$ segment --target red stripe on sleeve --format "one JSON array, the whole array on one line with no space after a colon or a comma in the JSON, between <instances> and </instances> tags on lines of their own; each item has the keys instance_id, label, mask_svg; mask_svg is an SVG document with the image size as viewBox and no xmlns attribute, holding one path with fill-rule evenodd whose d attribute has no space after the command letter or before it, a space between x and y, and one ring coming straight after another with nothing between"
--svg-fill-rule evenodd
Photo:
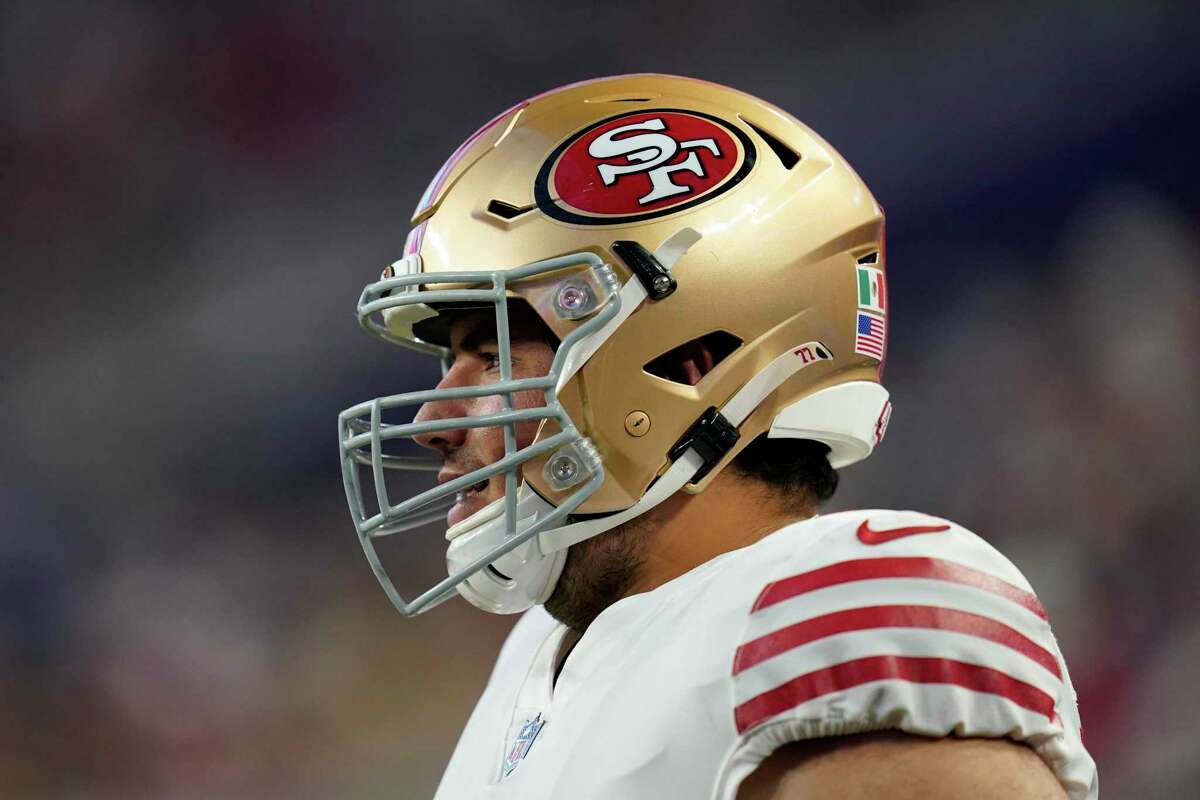
<instances>
[{"instance_id":1,"label":"red stripe on sleeve","mask_svg":"<svg viewBox=\"0 0 1200 800\"><path fill-rule=\"evenodd\" d=\"M884 628L915 628L950 631L972 635L1006 646L1038 663L1061 680L1061 670L1054 655L1013 628L986 616L942 607L914 605L891 605L856 608L827 614L793 624L753 640L739 647L734 658L733 674L737 674L765 660L789 650L826 637L847 632Z\"/></svg>"},{"instance_id":2,"label":"red stripe on sleeve","mask_svg":"<svg viewBox=\"0 0 1200 800\"><path fill-rule=\"evenodd\" d=\"M947 581L969 586L1000 596L1017 603L1044 619L1048 619L1045 611L1035 595L992 575L954 562L925 557L891 557L844 561L769 583L759 595L751 609L752 613L795 596L838 584L864 580L891 578L915 578Z\"/></svg>"},{"instance_id":3,"label":"red stripe on sleeve","mask_svg":"<svg viewBox=\"0 0 1200 800\"><path fill-rule=\"evenodd\" d=\"M1054 699L1035 687L992 669L948 659L892 656L879 656L852 660L805 674L750 699L735 708L735 723L739 734L770 718L818 697L878 680L897 680L925 684L952 684L974 691L995 695L1054 720Z\"/></svg>"}]
</instances>

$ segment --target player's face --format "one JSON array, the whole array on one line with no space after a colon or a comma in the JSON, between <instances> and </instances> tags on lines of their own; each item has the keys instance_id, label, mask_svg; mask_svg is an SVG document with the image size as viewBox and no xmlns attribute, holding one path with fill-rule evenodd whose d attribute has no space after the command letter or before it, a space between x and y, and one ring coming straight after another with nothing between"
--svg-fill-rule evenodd
<instances>
[{"instance_id":1,"label":"player's face","mask_svg":"<svg viewBox=\"0 0 1200 800\"><path fill-rule=\"evenodd\" d=\"M453 364L438 385L439 389L484 385L501 380L494 316L490 311L462 315L451 324L450 336ZM445 462L438 476L439 483L447 481L500 460L505 454L503 430L500 426L442 431L414 436L416 443L442 452ZM554 354L543 326L533 313L514 304L510 311L512 379L544 376L548 373ZM499 413L503 408L498 394L484 397L440 400L424 404L415 418L416 422ZM454 525L504 495L504 475L500 474L478 483L457 495L456 502L447 515L447 525ZM513 394L513 406L518 409L544 406L544 394L537 389ZM517 448L528 446L536 436L538 422L532 421L516 424Z\"/></svg>"}]
</instances>

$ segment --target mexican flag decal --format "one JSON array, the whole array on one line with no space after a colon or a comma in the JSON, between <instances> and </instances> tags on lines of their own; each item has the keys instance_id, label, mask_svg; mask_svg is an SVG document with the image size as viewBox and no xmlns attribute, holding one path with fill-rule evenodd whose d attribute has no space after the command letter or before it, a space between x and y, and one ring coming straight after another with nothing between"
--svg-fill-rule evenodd
<instances>
[{"instance_id":1,"label":"mexican flag decal","mask_svg":"<svg viewBox=\"0 0 1200 800\"><path fill-rule=\"evenodd\" d=\"M887 306L885 280L882 270L873 267L858 265L857 269L858 289L858 305L865 310L871 311L881 314L885 314Z\"/></svg>"}]
</instances>

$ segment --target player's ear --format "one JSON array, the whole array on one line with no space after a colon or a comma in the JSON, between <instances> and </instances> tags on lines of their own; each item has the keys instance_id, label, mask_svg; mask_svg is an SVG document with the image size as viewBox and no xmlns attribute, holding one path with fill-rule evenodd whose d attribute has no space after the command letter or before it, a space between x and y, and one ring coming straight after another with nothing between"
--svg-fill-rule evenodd
<instances>
[{"instance_id":1,"label":"player's ear","mask_svg":"<svg viewBox=\"0 0 1200 800\"><path fill-rule=\"evenodd\" d=\"M695 385L718 364L742 343L737 338L724 332L718 331L686 342L659 356L645 366L646 372L685 385Z\"/></svg>"},{"instance_id":2,"label":"player's ear","mask_svg":"<svg viewBox=\"0 0 1200 800\"><path fill-rule=\"evenodd\" d=\"M685 351L679 366L682 375L687 384L694 385L706 374L712 369L714 361L712 351L700 340L694 340L685 345Z\"/></svg>"}]
</instances>

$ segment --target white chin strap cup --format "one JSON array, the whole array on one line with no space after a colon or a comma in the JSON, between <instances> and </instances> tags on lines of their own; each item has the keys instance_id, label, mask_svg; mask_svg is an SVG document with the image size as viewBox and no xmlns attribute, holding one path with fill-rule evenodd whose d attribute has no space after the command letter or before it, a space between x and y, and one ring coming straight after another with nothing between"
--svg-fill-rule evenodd
<instances>
[{"instance_id":1,"label":"white chin strap cup","mask_svg":"<svg viewBox=\"0 0 1200 800\"><path fill-rule=\"evenodd\" d=\"M538 547L537 537L533 537L471 575L457 586L459 593L475 606L492 613L503 614L519 613L547 600L562 570L566 555L565 550L545 555ZM482 509L470 518L446 531L450 542L447 553L448 574L454 575L505 542L506 526L502 497ZM523 483L518 490L516 531L526 530L556 509Z\"/></svg>"}]
</instances>

